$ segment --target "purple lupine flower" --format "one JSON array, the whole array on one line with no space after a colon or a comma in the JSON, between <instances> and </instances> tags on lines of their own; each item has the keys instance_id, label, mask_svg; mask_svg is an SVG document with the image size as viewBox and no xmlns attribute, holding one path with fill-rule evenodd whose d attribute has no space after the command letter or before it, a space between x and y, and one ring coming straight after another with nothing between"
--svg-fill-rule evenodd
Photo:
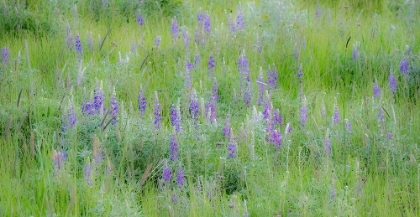
<instances>
[{"instance_id":1,"label":"purple lupine flower","mask_svg":"<svg viewBox=\"0 0 420 217\"><path fill-rule=\"evenodd\" d=\"M391 71L388 79L389 83L389 87L391 90L394 95L397 89L397 81L395 77Z\"/></svg>"},{"instance_id":2,"label":"purple lupine flower","mask_svg":"<svg viewBox=\"0 0 420 217\"><path fill-rule=\"evenodd\" d=\"M340 115L339 110L337 105L335 105L334 110L334 114L333 118L334 124L336 124L340 123L341 119L340 121Z\"/></svg>"},{"instance_id":3,"label":"purple lupine flower","mask_svg":"<svg viewBox=\"0 0 420 217\"><path fill-rule=\"evenodd\" d=\"M241 8L238 12L236 19L236 28L237 30L241 30L244 29L244 20L242 11Z\"/></svg>"},{"instance_id":4,"label":"purple lupine flower","mask_svg":"<svg viewBox=\"0 0 420 217\"><path fill-rule=\"evenodd\" d=\"M167 162L165 162L165 164L163 168L162 179L167 182L169 182L171 179L171 170L169 166L168 167Z\"/></svg>"},{"instance_id":5,"label":"purple lupine flower","mask_svg":"<svg viewBox=\"0 0 420 217\"><path fill-rule=\"evenodd\" d=\"M87 115L94 115L96 112L94 103L91 101L87 101L83 103L82 104L82 114L86 116Z\"/></svg>"},{"instance_id":6,"label":"purple lupine flower","mask_svg":"<svg viewBox=\"0 0 420 217\"><path fill-rule=\"evenodd\" d=\"M144 19L140 11L140 9L137 14L136 20L139 25L139 26L143 26L144 24Z\"/></svg>"},{"instance_id":7,"label":"purple lupine flower","mask_svg":"<svg viewBox=\"0 0 420 217\"><path fill-rule=\"evenodd\" d=\"M182 166L183 165L179 165L178 169L177 178L177 185L180 187L182 187L185 183L186 180L184 176L184 172Z\"/></svg>"},{"instance_id":8,"label":"purple lupine flower","mask_svg":"<svg viewBox=\"0 0 420 217\"><path fill-rule=\"evenodd\" d=\"M204 27L204 31L208 34L212 33L211 32L211 23L210 16L206 13L204 13L200 12L197 17L198 22L200 26L203 30Z\"/></svg>"},{"instance_id":9,"label":"purple lupine flower","mask_svg":"<svg viewBox=\"0 0 420 217\"><path fill-rule=\"evenodd\" d=\"M336 193L334 183L334 181L331 185L330 199L333 199L335 197Z\"/></svg>"},{"instance_id":10,"label":"purple lupine flower","mask_svg":"<svg viewBox=\"0 0 420 217\"><path fill-rule=\"evenodd\" d=\"M386 136L387 139L391 139L393 136L394 135L390 132L388 132Z\"/></svg>"},{"instance_id":11,"label":"purple lupine flower","mask_svg":"<svg viewBox=\"0 0 420 217\"><path fill-rule=\"evenodd\" d=\"M381 90L379 86L378 85L377 79L375 79L375 81L373 89L373 96L376 98L380 98L381 92Z\"/></svg>"},{"instance_id":12,"label":"purple lupine flower","mask_svg":"<svg viewBox=\"0 0 420 217\"><path fill-rule=\"evenodd\" d=\"M181 129L180 124L180 114L178 113L178 109L172 104L171 108L170 109L170 120L172 125L178 133Z\"/></svg>"},{"instance_id":13,"label":"purple lupine flower","mask_svg":"<svg viewBox=\"0 0 420 217\"><path fill-rule=\"evenodd\" d=\"M358 47L357 46L353 46L352 56L353 60L357 60L359 58L359 54Z\"/></svg>"},{"instance_id":14,"label":"purple lupine flower","mask_svg":"<svg viewBox=\"0 0 420 217\"><path fill-rule=\"evenodd\" d=\"M236 144L234 140L234 135L233 137L232 129L230 129L231 132L230 133L231 135L230 140L227 147L228 153L228 158L235 158L237 155L237 148Z\"/></svg>"},{"instance_id":15,"label":"purple lupine flower","mask_svg":"<svg viewBox=\"0 0 420 217\"><path fill-rule=\"evenodd\" d=\"M146 99L146 97L144 95L144 91L142 86L141 86L139 91L138 98L138 110L140 111L141 117L145 117L144 116L146 109L147 104Z\"/></svg>"},{"instance_id":16,"label":"purple lupine flower","mask_svg":"<svg viewBox=\"0 0 420 217\"><path fill-rule=\"evenodd\" d=\"M190 38L188 33L188 29L184 26L182 29L182 33L184 46L184 49L187 50L190 44Z\"/></svg>"},{"instance_id":17,"label":"purple lupine flower","mask_svg":"<svg viewBox=\"0 0 420 217\"><path fill-rule=\"evenodd\" d=\"M409 64L407 59L405 58L403 58L400 63L400 69L401 73L402 73L408 76L409 74Z\"/></svg>"},{"instance_id":18,"label":"purple lupine flower","mask_svg":"<svg viewBox=\"0 0 420 217\"><path fill-rule=\"evenodd\" d=\"M263 82L263 78L262 67L260 67L260 71L259 76L257 79L258 91L258 105L262 105L264 103L264 99L265 83Z\"/></svg>"},{"instance_id":19,"label":"purple lupine flower","mask_svg":"<svg viewBox=\"0 0 420 217\"><path fill-rule=\"evenodd\" d=\"M77 117L76 114L74 110L74 106L72 105L71 105L68 112L68 119L70 127L74 127L75 126L77 119L76 121Z\"/></svg>"},{"instance_id":20,"label":"purple lupine flower","mask_svg":"<svg viewBox=\"0 0 420 217\"><path fill-rule=\"evenodd\" d=\"M347 119L345 119L345 125L347 134L348 132L349 134L352 130L351 122Z\"/></svg>"},{"instance_id":21,"label":"purple lupine flower","mask_svg":"<svg viewBox=\"0 0 420 217\"><path fill-rule=\"evenodd\" d=\"M301 63L297 73L297 77L299 78L299 81L302 85L302 78L303 74L302 69L302 65Z\"/></svg>"},{"instance_id":22,"label":"purple lupine flower","mask_svg":"<svg viewBox=\"0 0 420 217\"><path fill-rule=\"evenodd\" d=\"M54 171L57 176L58 174L64 166L67 156L65 152L53 150L52 157L53 162L54 166Z\"/></svg>"},{"instance_id":23,"label":"purple lupine flower","mask_svg":"<svg viewBox=\"0 0 420 217\"><path fill-rule=\"evenodd\" d=\"M9 61L10 51L8 47L5 47L1 49L2 59L2 64L6 65L7 63L8 65Z\"/></svg>"},{"instance_id":24,"label":"purple lupine flower","mask_svg":"<svg viewBox=\"0 0 420 217\"><path fill-rule=\"evenodd\" d=\"M208 63L208 73L209 77L213 77L214 76L215 60L213 56L214 55L210 55Z\"/></svg>"},{"instance_id":25,"label":"purple lupine flower","mask_svg":"<svg viewBox=\"0 0 420 217\"><path fill-rule=\"evenodd\" d=\"M280 126L282 126L283 120L283 118L281 114L280 115L280 111L281 110L277 109L274 111L273 118L273 123L274 125L277 124Z\"/></svg>"},{"instance_id":26,"label":"purple lupine flower","mask_svg":"<svg viewBox=\"0 0 420 217\"><path fill-rule=\"evenodd\" d=\"M227 114L224 128L223 129L223 136L225 136L225 137L230 139L231 135L231 129L230 118L231 118L230 114Z\"/></svg>"},{"instance_id":27,"label":"purple lupine flower","mask_svg":"<svg viewBox=\"0 0 420 217\"><path fill-rule=\"evenodd\" d=\"M77 54L78 52L79 58L82 54L82 46L79 34L77 32L75 39L75 47Z\"/></svg>"},{"instance_id":28,"label":"purple lupine flower","mask_svg":"<svg viewBox=\"0 0 420 217\"><path fill-rule=\"evenodd\" d=\"M264 103L263 118L265 119L269 119L271 117L273 110L273 104L272 104L270 96L269 95L267 90L266 93L266 99Z\"/></svg>"},{"instance_id":29,"label":"purple lupine flower","mask_svg":"<svg viewBox=\"0 0 420 217\"><path fill-rule=\"evenodd\" d=\"M160 47L161 40L161 36L157 36L154 41L154 46L158 48Z\"/></svg>"},{"instance_id":30,"label":"purple lupine flower","mask_svg":"<svg viewBox=\"0 0 420 217\"><path fill-rule=\"evenodd\" d=\"M177 139L175 133L173 133L170 138L170 144L169 142L170 148L170 159L171 161L175 161L179 159L178 152L179 152L178 148L178 144Z\"/></svg>"},{"instance_id":31,"label":"purple lupine flower","mask_svg":"<svg viewBox=\"0 0 420 217\"><path fill-rule=\"evenodd\" d=\"M215 123L217 120L216 107L216 103L217 103L214 97L215 96L211 96L210 100L206 106L206 113L210 122L211 123Z\"/></svg>"},{"instance_id":32,"label":"purple lupine flower","mask_svg":"<svg viewBox=\"0 0 420 217\"><path fill-rule=\"evenodd\" d=\"M104 100L105 102L104 94L101 87L96 87L94 91L94 98L93 105L94 103L95 114L102 114L102 110L103 111L105 110L103 106Z\"/></svg>"},{"instance_id":33,"label":"purple lupine flower","mask_svg":"<svg viewBox=\"0 0 420 217\"><path fill-rule=\"evenodd\" d=\"M246 58L245 50L243 50L238 60L238 72L239 72L241 76L245 77L246 81L249 82L250 82L249 70L249 66L247 56Z\"/></svg>"},{"instance_id":34,"label":"purple lupine flower","mask_svg":"<svg viewBox=\"0 0 420 217\"><path fill-rule=\"evenodd\" d=\"M212 98L216 101L220 100L219 99L218 90L218 84L216 79L215 78L213 83L212 90Z\"/></svg>"},{"instance_id":35,"label":"purple lupine flower","mask_svg":"<svg viewBox=\"0 0 420 217\"><path fill-rule=\"evenodd\" d=\"M281 132L276 130L274 130L273 133L272 137L272 141L276 148L279 149L281 148L282 139L281 138Z\"/></svg>"},{"instance_id":36,"label":"purple lupine flower","mask_svg":"<svg viewBox=\"0 0 420 217\"><path fill-rule=\"evenodd\" d=\"M329 156L331 156L332 152L331 147L332 149L331 145L331 141L328 137L327 135L325 138L325 139L324 143L325 141L326 154Z\"/></svg>"},{"instance_id":37,"label":"purple lupine flower","mask_svg":"<svg viewBox=\"0 0 420 217\"><path fill-rule=\"evenodd\" d=\"M304 102L300 110L300 123L302 127L305 127L306 125L306 123L308 119L307 111L307 107L306 106Z\"/></svg>"},{"instance_id":38,"label":"purple lupine flower","mask_svg":"<svg viewBox=\"0 0 420 217\"><path fill-rule=\"evenodd\" d=\"M193 88L192 94L191 92L190 103L190 111L192 119L195 120L199 118L200 111L199 108L199 104L196 92Z\"/></svg>"},{"instance_id":39,"label":"purple lupine flower","mask_svg":"<svg viewBox=\"0 0 420 217\"><path fill-rule=\"evenodd\" d=\"M88 163L86 163L84 167L84 178L88 185L91 186L92 184L92 175L93 167L90 162Z\"/></svg>"},{"instance_id":40,"label":"purple lupine flower","mask_svg":"<svg viewBox=\"0 0 420 217\"><path fill-rule=\"evenodd\" d=\"M270 65L267 71L267 84L269 88L270 89L272 90L278 88L278 74L275 66L274 65L272 69Z\"/></svg>"},{"instance_id":41,"label":"purple lupine flower","mask_svg":"<svg viewBox=\"0 0 420 217\"><path fill-rule=\"evenodd\" d=\"M270 115L266 120L266 142L273 142L274 144L274 125L272 119L272 114L270 111Z\"/></svg>"},{"instance_id":42,"label":"purple lupine flower","mask_svg":"<svg viewBox=\"0 0 420 217\"><path fill-rule=\"evenodd\" d=\"M171 19L171 33L174 39L176 40L179 36L179 27L176 17L175 17Z\"/></svg>"},{"instance_id":43,"label":"purple lupine flower","mask_svg":"<svg viewBox=\"0 0 420 217\"><path fill-rule=\"evenodd\" d=\"M154 121L155 129L160 130L161 128L162 115L161 114L161 107L158 96L157 92L155 90L155 96L154 113L154 117L155 117Z\"/></svg>"},{"instance_id":44,"label":"purple lupine flower","mask_svg":"<svg viewBox=\"0 0 420 217\"><path fill-rule=\"evenodd\" d=\"M111 124L114 125L117 123L118 109L118 104L115 91L114 91L112 95L111 94L110 103L110 115L112 119Z\"/></svg>"}]
</instances>

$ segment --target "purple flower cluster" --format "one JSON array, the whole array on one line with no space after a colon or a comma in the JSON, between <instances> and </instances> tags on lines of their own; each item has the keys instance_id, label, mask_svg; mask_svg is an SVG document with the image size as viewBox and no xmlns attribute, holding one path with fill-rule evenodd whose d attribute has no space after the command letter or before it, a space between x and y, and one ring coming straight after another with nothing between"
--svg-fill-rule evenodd
<instances>
[{"instance_id":1,"label":"purple flower cluster","mask_svg":"<svg viewBox=\"0 0 420 217\"><path fill-rule=\"evenodd\" d=\"M144 117L146 109L147 104L146 99L145 95L144 97L144 92L143 87L140 87L140 89L138 95L138 110L140 111L141 117Z\"/></svg>"},{"instance_id":2,"label":"purple flower cluster","mask_svg":"<svg viewBox=\"0 0 420 217\"><path fill-rule=\"evenodd\" d=\"M306 103L304 103L301 108L300 111L300 123L302 127L305 127L308 119L307 108L305 104Z\"/></svg>"},{"instance_id":3,"label":"purple flower cluster","mask_svg":"<svg viewBox=\"0 0 420 217\"><path fill-rule=\"evenodd\" d=\"M200 112L199 108L199 104L196 92L194 89L191 94L190 101L190 110L191 116L194 121L198 119L199 117Z\"/></svg>"},{"instance_id":4,"label":"purple flower cluster","mask_svg":"<svg viewBox=\"0 0 420 217\"><path fill-rule=\"evenodd\" d=\"M181 124L181 119L179 109L172 104L172 105L170 109L170 120L172 125L175 129L175 131L179 132L181 129L180 122Z\"/></svg>"},{"instance_id":5,"label":"purple flower cluster","mask_svg":"<svg viewBox=\"0 0 420 217\"><path fill-rule=\"evenodd\" d=\"M96 87L94 91L94 95L93 104L95 110L95 114L101 114L102 111L104 111L104 109L103 105L105 100L103 90L102 92L102 88L98 87Z\"/></svg>"},{"instance_id":6,"label":"purple flower cluster","mask_svg":"<svg viewBox=\"0 0 420 217\"><path fill-rule=\"evenodd\" d=\"M395 94L397 90L397 81L395 77L391 71L388 79L389 85L389 87L393 94Z\"/></svg>"},{"instance_id":7,"label":"purple flower cluster","mask_svg":"<svg viewBox=\"0 0 420 217\"><path fill-rule=\"evenodd\" d=\"M217 102L214 96L211 96L210 100L206 106L206 110L207 118L209 119L210 123L215 123L217 120L217 115L216 110Z\"/></svg>"},{"instance_id":8,"label":"purple flower cluster","mask_svg":"<svg viewBox=\"0 0 420 217\"><path fill-rule=\"evenodd\" d=\"M139 26L143 26L144 24L144 19L140 11L140 9L137 14L136 20L139 25Z\"/></svg>"},{"instance_id":9,"label":"purple flower cluster","mask_svg":"<svg viewBox=\"0 0 420 217\"><path fill-rule=\"evenodd\" d=\"M282 139L281 136L281 132L276 130L274 130L272 136L272 141L276 148L279 149L281 148Z\"/></svg>"},{"instance_id":10,"label":"purple flower cluster","mask_svg":"<svg viewBox=\"0 0 420 217\"><path fill-rule=\"evenodd\" d=\"M336 124L340 123L341 119L340 121L340 115L339 110L337 105L335 105L334 109L334 113L333 120L334 124Z\"/></svg>"},{"instance_id":11,"label":"purple flower cluster","mask_svg":"<svg viewBox=\"0 0 420 217\"><path fill-rule=\"evenodd\" d=\"M226 138L230 139L231 137L231 129L230 118L231 118L230 114L227 114L224 128L223 129L223 134Z\"/></svg>"},{"instance_id":12,"label":"purple flower cluster","mask_svg":"<svg viewBox=\"0 0 420 217\"><path fill-rule=\"evenodd\" d=\"M170 159L171 161L175 161L179 159L178 152L179 151L178 148L178 144L177 139L175 133L173 133L170 138L170 144L169 142L170 148Z\"/></svg>"},{"instance_id":13,"label":"purple flower cluster","mask_svg":"<svg viewBox=\"0 0 420 217\"><path fill-rule=\"evenodd\" d=\"M231 134L230 140L227 147L228 153L228 158L235 158L237 155L237 150L236 141L235 143L234 138L232 133L232 129L230 129L230 136Z\"/></svg>"},{"instance_id":14,"label":"purple flower cluster","mask_svg":"<svg viewBox=\"0 0 420 217\"><path fill-rule=\"evenodd\" d=\"M79 57L80 58L82 54L82 46L79 34L77 32L75 39L75 48L77 53Z\"/></svg>"},{"instance_id":15,"label":"purple flower cluster","mask_svg":"<svg viewBox=\"0 0 420 217\"><path fill-rule=\"evenodd\" d=\"M400 69L401 73L407 76L409 75L409 65L408 61L405 57L401 60L400 65Z\"/></svg>"},{"instance_id":16,"label":"purple flower cluster","mask_svg":"<svg viewBox=\"0 0 420 217\"><path fill-rule=\"evenodd\" d=\"M238 60L238 71L242 77L245 77L246 81L250 83L249 66L248 60L245 53L245 50L243 50Z\"/></svg>"},{"instance_id":17,"label":"purple flower cluster","mask_svg":"<svg viewBox=\"0 0 420 217\"><path fill-rule=\"evenodd\" d=\"M206 33L209 34L211 33L211 21L210 16L206 13L204 13L200 12L197 17L198 22L201 28L203 28Z\"/></svg>"},{"instance_id":18,"label":"purple flower cluster","mask_svg":"<svg viewBox=\"0 0 420 217\"><path fill-rule=\"evenodd\" d=\"M5 47L1 49L2 63L3 64L5 65L9 63L9 61L10 51L8 47Z\"/></svg>"},{"instance_id":19,"label":"purple flower cluster","mask_svg":"<svg viewBox=\"0 0 420 217\"><path fill-rule=\"evenodd\" d=\"M214 76L215 60L213 56L214 55L210 55L208 63L208 73L209 77L213 77Z\"/></svg>"},{"instance_id":20,"label":"purple flower cluster","mask_svg":"<svg viewBox=\"0 0 420 217\"><path fill-rule=\"evenodd\" d=\"M375 81L373 89L373 96L376 98L380 98L381 92L381 90L376 79L375 80Z\"/></svg>"},{"instance_id":21,"label":"purple flower cluster","mask_svg":"<svg viewBox=\"0 0 420 217\"><path fill-rule=\"evenodd\" d=\"M236 18L236 28L237 30L241 30L244 29L245 25L244 24L244 19L243 15L242 10L239 10Z\"/></svg>"},{"instance_id":22,"label":"purple flower cluster","mask_svg":"<svg viewBox=\"0 0 420 217\"><path fill-rule=\"evenodd\" d=\"M181 187L185 184L186 180L184 176L184 172L182 166L183 165L179 165L178 169L177 178L177 184L180 188Z\"/></svg>"},{"instance_id":23,"label":"purple flower cluster","mask_svg":"<svg viewBox=\"0 0 420 217\"><path fill-rule=\"evenodd\" d=\"M270 90L272 90L278 88L278 74L275 66L274 65L272 69L270 65L267 72L267 84Z\"/></svg>"},{"instance_id":24,"label":"purple flower cluster","mask_svg":"<svg viewBox=\"0 0 420 217\"><path fill-rule=\"evenodd\" d=\"M169 166L168 166L166 162L165 163L165 164L163 168L162 179L167 182L169 182L171 179L171 170Z\"/></svg>"},{"instance_id":25,"label":"purple flower cluster","mask_svg":"<svg viewBox=\"0 0 420 217\"><path fill-rule=\"evenodd\" d=\"M162 115L161 112L161 107L158 96L157 92L155 92L155 96L154 113L154 123L155 129L160 130L161 128Z\"/></svg>"},{"instance_id":26,"label":"purple flower cluster","mask_svg":"<svg viewBox=\"0 0 420 217\"><path fill-rule=\"evenodd\" d=\"M154 46L158 48L160 47L161 40L161 36L157 36L154 41Z\"/></svg>"},{"instance_id":27,"label":"purple flower cluster","mask_svg":"<svg viewBox=\"0 0 420 217\"><path fill-rule=\"evenodd\" d=\"M178 39L180 30L179 31L179 27L176 17L175 17L171 19L171 33L174 39L174 40Z\"/></svg>"}]
</instances>

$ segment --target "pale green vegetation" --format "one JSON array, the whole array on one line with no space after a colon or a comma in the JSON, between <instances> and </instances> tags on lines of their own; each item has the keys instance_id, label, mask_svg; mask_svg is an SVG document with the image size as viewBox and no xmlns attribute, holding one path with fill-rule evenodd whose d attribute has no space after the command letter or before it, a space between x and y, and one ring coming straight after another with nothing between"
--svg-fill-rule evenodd
<instances>
[{"instance_id":1,"label":"pale green vegetation","mask_svg":"<svg viewBox=\"0 0 420 217\"><path fill-rule=\"evenodd\" d=\"M0 216L420 216L420 105L420 2L412 0L301 1L271 0L249 1L159 0L132 1L128 0L30 1L26 4L13 0L0 3L0 45L2 52L0 71ZM173 104L181 116L181 130L176 131L171 124L170 108ZM156 116L155 93L159 98L162 120L160 130L154 124ZM142 88L147 104L144 116L138 108L138 95ZM239 72L241 55L245 55L249 65L249 74ZM199 117L195 116L190 104L195 90L199 107ZM281 134L281 148L276 147L268 126L272 126L276 135ZM231 139L224 136L225 123L230 114ZM178 37L172 36L171 23L175 18L179 27ZM276 108L280 111L283 121L273 125ZM212 120L214 113L207 110L212 103L216 105L217 122ZM278 78L270 81L268 70L277 69ZM99 92L103 90L104 104L96 108ZM213 100L212 88L216 80L219 99ZM172 176L168 182L162 176L165 169L170 169ZM389 86L392 75L397 84L395 93ZM215 67L208 70L209 57L214 57ZM180 165L183 169L185 182L178 175ZM140 25L136 19L140 13L145 25ZM210 33L206 32L208 17L211 22ZM170 146L174 134L178 147ZM246 104L246 94L250 93L250 106ZM185 44L185 31L189 37L189 44ZM195 64L194 59L198 53L201 60ZM158 36L162 39L159 45L154 44ZM188 60L195 67L187 70ZM80 38L81 51L76 38L77 34ZM258 78L262 69L263 80ZM262 95L264 103L258 103ZM232 147L238 151L230 153Z\"/></svg>"}]
</instances>

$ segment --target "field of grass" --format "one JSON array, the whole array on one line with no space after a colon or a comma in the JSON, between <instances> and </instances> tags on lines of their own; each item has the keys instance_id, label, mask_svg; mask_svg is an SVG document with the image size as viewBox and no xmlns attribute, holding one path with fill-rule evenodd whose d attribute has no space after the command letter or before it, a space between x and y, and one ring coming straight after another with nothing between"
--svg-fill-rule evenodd
<instances>
[{"instance_id":1,"label":"field of grass","mask_svg":"<svg viewBox=\"0 0 420 217\"><path fill-rule=\"evenodd\" d=\"M413 0L337 1L325 0L313 1L261 0L253 1L155 0L134 1L128 0L12 1L1 2L0 33L1 62L0 70L0 216L420 216L420 22L420 3Z\"/></svg>"}]
</instances>

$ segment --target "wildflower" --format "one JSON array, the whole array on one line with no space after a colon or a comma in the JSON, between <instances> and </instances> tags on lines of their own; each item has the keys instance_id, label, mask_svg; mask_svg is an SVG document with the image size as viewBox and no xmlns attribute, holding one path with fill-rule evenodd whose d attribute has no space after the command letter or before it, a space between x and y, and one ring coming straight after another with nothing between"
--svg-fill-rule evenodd
<instances>
[{"instance_id":1,"label":"wildflower","mask_svg":"<svg viewBox=\"0 0 420 217\"><path fill-rule=\"evenodd\" d=\"M195 120L199 118L200 111L199 108L199 104L197 96L195 90L193 90L191 94L190 101L190 112L193 120Z\"/></svg>"},{"instance_id":2,"label":"wildflower","mask_svg":"<svg viewBox=\"0 0 420 217\"><path fill-rule=\"evenodd\" d=\"M65 152L53 150L52 156L52 160L53 160L55 174L58 175L58 174L64 166L65 161L67 157L66 153Z\"/></svg>"},{"instance_id":3,"label":"wildflower","mask_svg":"<svg viewBox=\"0 0 420 217\"><path fill-rule=\"evenodd\" d=\"M76 118L77 120L76 114L74 110L74 106L72 105L71 104L68 112L68 119L70 127L74 127L76 123Z\"/></svg>"},{"instance_id":4,"label":"wildflower","mask_svg":"<svg viewBox=\"0 0 420 217\"><path fill-rule=\"evenodd\" d=\"M162 119L161 112L161 107L158 96L157 92L155 90L155 98L154 111L154 115L155 119L154 121L155 129L159 130L160 128L161 130L161 123Z\"/></svg>"},{"instance_id":5,"label":"wildflower","mask_svg":"<svg viewBox=\"0 0 420 217\"><path fill-rule=\"evenodd\" d=\"M141 85L138 95L138 110L139 110L142 117L144 116L146 109L147 104L146 99L144 95L144 91L142 86Z\"/></svg>"},{"instance_id":6,"label":"wildflower","mask_svg":"<svg viewBox=\"0 0 420 217\"><path fill-rule=\"evenodd\" d=\"M408 76L409 74L409 67L408 60L404 58L403 58L400 63L400 69L401 73L402 73Z\"/></svg>"},{"instance_id":7,"label":"wildflower","mask_svg":"<svg viewBox=\"0 0 420 217\"><path fill-rule=\"evenodd\" d=\"M281 110L277 109L274 111L273 118L273 124L276 125L274 124L279 124L279 126L282 126L283 118L281 114L280 115L280 111Z\"/></svg>"},{"instance_id":8,"label":"wildflower","mask_svg":"<svg viewBox=\"0 0 420 217\"><path fill-rule=\"evenodd\" d=\"M241 30L244 29L244 23L242 10L239 10L236 18L236 28L237 30Z\"/></svg>"},{"instance_id":9,"label":"wildflower","mask_svg":"<svg viewBox=\"0 0 420 217\"><path fill-rule=\"evenodd\" d=\"M389 83L389 87L391 90L394 95L397 89L397 81L395 77L391 71L388 79Z\"/></svg>"},{"instance_id":10,"label":"wildflower","mask_svg":"<svg viewBox=\"0 0 420 217\"><path fill-rule=\"evenodd\" d=\"M308 118L307 111L306 103L303 103L301 108L300 111L300 123L303 128L304 126L305 128L306 124Z\"/></svg>"},{"instance_id":11,"label":"wildflower","mask_svg":"<svg viewBox=\"0 0 420 217\"><path fill-rule=\"evenodd\" d=\"M176 17L175 17L171 19L171 33L174 39L177 39L179 36L179 27Z\"/></svg>"},{"instance_id":12,"label":"wildflower","mask_svg":"<svg viewBox=\"0 0 420 217\"><path fill-rule=\"evenodd\" d=\"M232 16L232 14L230 14L228 20L228 25L230 28L230 30L233 34L236 30L236 24Z\"/></svg>"},{"instance_id":13,"label":"wildflower","mask_svg":"<svg viewBox=\"0 0 420 217\"><path fill-rule=\"evenodd\" d=\"M175 133L173 133L170 138L170 159L171 161L175 161L179 159L178 152L178 146L177 139Z\"/></svg>"},{"instance_id":14,"label":"wildflower","mask_svg":"<svg viewBox=\"0 0 420 217\"><path fill-rule=\"evenodd\" d=\"M359 58L359 53L357 45L355 45L354 47L353 45L352 57L355 61L356 60Z\"/></svg>"},{"instance_id":15,"label":"wildflower","mask_svg":"<svg viewBox=\"0 0 420 217\"><path fill-rule=\"evenodd\" d=\"M267 84L271 90L278 88L278 76L277 71L275 66L274 65L272 69L270 65L269 68L267 72Z\"/></svg>"},{"instance_id":16,"label":"wildflower","mask_svg":"<svg viewBox=\"0 0 420 217\"><path fill-rule=\"evenodd\" d=\"M379 98L381 94L381 90L379 86L378 85L377 79L375 79L374 87L373 88L373 93L375 94L373 94L375 98Z\"/></svg>"},{"instance_id":17,"label":"wildflower","mask_svg":"<svg viewBox=\"0 0 420 217\"><path fill-rule=\"evenodd\" d=\"M214 72L213 71L215 67L215 60L213 56L214 55L210 55L208 63L208 67L209 77L210 77L214 76Z\"/></svg>"},{"instance_id":18,"label":"wildflower","mask_svg":"<svg viewBox=\"0 0 420 217\"><path fill-rule=\"evenodd\" d=\"M192 63L188 60L186 64L186 70L184 75L185 79L185 85L184 85L187 90L190 90L192 86L191 75L190 73L192 69Z\"/></svg>"},{"instance_id":19,"label":"wildflower","mask_svg":"<svg viewBox=\"0 0 420 217\"><path fill-rule=\"evenodd\" d=\"M298 77L301 84L302 84L302 78L303 74L302 69L302 65L301 63L297 73L297 77Z\"/></svg>"},{"instance_id":20,"label":"wildflower","mask_svg":"<svg viewBox=\"0 0 420 217\"><path fill-rule=\"evenodd\" d=\"M185 184L186 179L185 181L184 172L182 166L183 165L179 165L178 169L177 178L177 184L180 188L181 187Z\"/></svg>"},{"instance_id":21,"label":"wildflower","mask_svg":"<svg viewBox=\"0 0 420 217\"><path fill-rule=\"evenodd\" d=\"M281 147L282 140L281 137L281 132L276 130L274 130L272 137L272 141L277 149L280 149Z\"/></svg>"},{"instance_id":22,"label":"wildflower","mask_svg":"<svg viewBox=\"0 0 420 217\"><path fill-rule=\"evenodd\" d=\"M208 34L212 33L211 32L211 23L210 16L208 14L204 13L202 13L200 12L197 17L198 22L201 28L204 28L204 31Z\"/></svg>"},{"instance_id":23,"label":"wildflower","mask_svg":"<svg viewBox=\"0 0 420 217\"><path fill-rule=\"evenodd\" d=\"M96 112L94 104L92 101L87 101L83 103L82 104L82 111L83 115L94 115Z\"/></svg>"},{"instance_id":24,"label":"wildflower","mask_svg":"<svg viewBox=\"0 0 420 217\"><path fill-rule=\"evenodd\" d=\"M264 104L263 117L265 119L267 119L271 117L272 113L273 107L270 96L269 95L267 90L266 92L266 100Z\"/></svg>"},{"instance_id":25,"label":"wildflower","mask_svg":"<svg viewBox=\"0 0 420 217\"><path fill-rule=\"evenodd\" d=\"M9 61L10 51L8 47L5 47L1 49L2 59L2 64L6 65L7 63L8 65Z\"/></svg>"},{"instance_id":26,"label":"wildflower","mask_svg":"<svg viewBox=\"0 0 420 217\"><path fill-rule=\"evenodd\" d=\"M231 134L230 140L227 147L228 151L228 158L235 158L237 155L237 148L236 144L234 140L234 135L233 137L232 129L230 129L230 136Z\"/></svg>"},{"instance_id":27,"label":"wildflower","mask_svg":"<svg viewBox=\"0 0 420 217\"><path fill-rule=\"evenodd\" d=\"M216 108L216 100L214 96L211 96L210 100L206 107L206 113L208 114L208 118L211 123L213 123L217 121Z\"/></svg>"},{"instance_id":28,"label":"wildflower","mask_svg":"<svg viewBox=\"0 0 420 217\"><path fill-rule=\"evenodd\" d=\"M118 102L117 102L115 90L114 91L112 95L111 94L110 103L110 114L112 119L111 124L114 125L117 123L118 107Z\"/></svg>"},{"instance_id":29,"label":"wildflower","mask_svg":"<svg viewBox=\"0 0 420 217\"><path fill-rule=\"evenodd\" d=\"M248 59L247 59L245 54L245 50L243 50L238 60L238 71L240 74L241 75L245 77L246 81L250 82L249 69Z\"/></svg>"},{"instance_id":30,"label":"wildflower","mask_svg":"<svg viewBox=\"0 0 420 217\"><path fill-rule=\"evenodd\" d=\"M347 119L345 119L346 132L350 133L352 129L351 122Z\"/></svg>"},{"instance_id":31,"label":"wildflower","mask_svg":"<svg viewBox=\"0 0 420 217\"><path fill-rule=\"evenodd\" d=\"M212 98L216 101L220 100L219 99L218 90L218 84L215 78L213 83L212 90Z\"/></svg>"},{"instance_id":32,"label":"wildflower","mask_svg":"<svg viewBox=\"0 0 420 217\"><path fill-rule=\"evenodd\" d=\"M104 95L104 94L101 87L96 87L94 91L94 100L93 100L95 112L97 114L101 114L101 113L104 109L103 104L105 100Z\"/></svg>"},{"instance_id":33,"label":"wildflower","mask_svg":"<svg viewBox=\"0 0 420 217\"><path fill-rule=\"evenodd\" d=\"M171 179L171 170L169 166L168 166L166 161L165 160L165 164L163 168L162 179L165 181L169 182Z\"/></svg>"},{"instance_id":34,"label":"wildflower","mask_svg":"<svg viewBox=\"0 0 420 217\"><path fill-rule=\"evenodd\" d=\"M144 24L144 19L139 9L136 19L136 20L139 25L139 26L143 26Z\"/></svg>"},{"instance_id":35,"label":"wildflower","mask_svg":"<svg viewBox=\"0 0 420 217\"><path fill-rule=\"evenodd\" d=\"M79 58L82 54L82 47L80 37L78 33L77 32L75 39L75 47L77 54L78 52Z\"/></svg>"},{"instance_id":36,"label":"wildflower","mask_svg":"<svg viewBox=\"0 0 420 217\"><path fill-rule=\"evenodd\" d=\"M158 48L160 47L161 40L161 36L157 36L154 41L154 46Z\"/></svg>"},{"instance_id":37,"label":"wildflower","mask_svg":"<svg viewBox=\"0 0 420 217\"><path fill-rule=\"evenodd\" d=\"M179 132L181 130L180 123L180 114L178 113L178 109L172 104L171 108L170 109L170 118L172 126L174 127L177 132Z\"/></svg>"},{"instance_id":38,"label":"wildflower","mask_svg":"<svg viewBox=\"0 0 420 217\"><path fill-rule=\"evenodd\" d=\"M227 114L224 128L223 129L223 134L225 137L230 139L231 135L231 133L230 135L231 131L230 118L231 118L230 114Z\"/></svg>"},{"instance_id":39,"label":"wildflower","mask_svg":"<svg viewBox=\"0 0 420 217\"><path fill-rule=\"evenodd\" d=\"M334 124L338 124L341 120L340 119L340 114L338 108L338 107L339 106L335 105L334 110L334 114L333 118Z\"/></svg>"}]
</instances>

